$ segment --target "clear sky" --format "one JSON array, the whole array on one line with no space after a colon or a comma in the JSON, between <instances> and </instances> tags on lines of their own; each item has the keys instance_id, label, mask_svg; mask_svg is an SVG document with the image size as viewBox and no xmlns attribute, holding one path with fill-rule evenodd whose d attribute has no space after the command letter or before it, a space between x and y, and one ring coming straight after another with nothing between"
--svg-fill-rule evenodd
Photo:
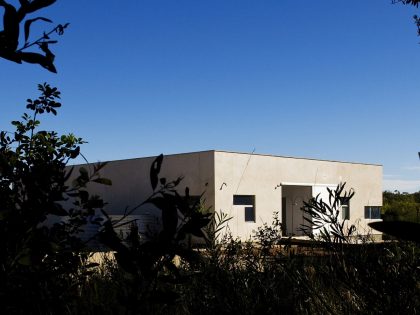
<instances>
[{"instance_id":1,"label":"clear sky","mask_svg":"<svg viewBox=\"0 0 420 315\"><path fill-rule=\"evenodd\" d=\"M391 0L313 1L279 0L109 0L101 1L63 0L38 13L59 23L71 22L66 33L52 49L56 56L57 74L51 74L37 65L19 65L0 59L0 125L2 130L12 129L9 122L18 118L25 109L25 99L37 96L36 84L46 81L62 90L63 107L56 118L45 120L44 128L66 133L72 132L88 141L81 150L91 162L213 149L292 156L382 164L384 168L384 189L406 191L420 191L420 162L416 153L420 150L420 42L412 17L418 11L413 7L391 4ZM39 21L39 30L51 27Z\"/></svg>"}]
</instances>

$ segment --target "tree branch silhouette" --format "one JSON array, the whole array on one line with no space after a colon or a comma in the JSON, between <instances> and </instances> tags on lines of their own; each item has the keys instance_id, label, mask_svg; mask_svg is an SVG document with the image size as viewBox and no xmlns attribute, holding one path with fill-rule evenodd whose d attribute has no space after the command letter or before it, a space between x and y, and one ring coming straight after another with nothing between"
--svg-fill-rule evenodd
<instances>
[{"instance_id":1,"label":"tree branch silhouette","mask_svg":"<svg viewBox=\"0 0 420 315\"><path fill-rule=\"evenodd\" d=\"M24 20L27 14L32 13L49 6L56 2L56 0L19 0L20 5L19 9L3 0L0 0L0 7L4 7L3 22L3 30L0 31L0 57L20 64L23 62L38 64L51 72L56 73L57 71L54 64L55 56L49 48L49 44L54 44L58 42L57 40L51 40L49 36L55 33L60 36L64 34L64 30L68 27L69 23L63 25L59 24L48 32L44 31L43 35L34 41L28 42L31 27L33 23L40 20L45 22L52 23L52 21L44 17L39 17ZM20 30L23 21L24 38L25 42L21 48L18 48L19 44ZM37 45L44 54L25 50L36 45Z\"/></svg>"}]
</instances>

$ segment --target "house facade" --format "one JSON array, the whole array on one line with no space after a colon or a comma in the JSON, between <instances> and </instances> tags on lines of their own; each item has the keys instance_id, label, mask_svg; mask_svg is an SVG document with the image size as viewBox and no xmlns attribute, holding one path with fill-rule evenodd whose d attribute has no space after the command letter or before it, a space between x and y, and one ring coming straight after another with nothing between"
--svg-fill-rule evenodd
<instances>
[{"instance_id":1,"label":"house facade","mask_svg":"<svg viewBox=\"0 0 420 315\"><path fill-rule=\"evenodd\" d=\"M243 239L249 238L257 228L265 223L271 224L274 212L278 212L282 222L285 226L287 235L296 236L302 235L300 225L304 223L302 210L303 202L318 195L324 200L328 200L327 188L335 189L338 184L346 182L346 189L353 189L355 194L348 204L343 205L341 217L348 219L350 224L356 224L361 232L368 231L367 223L380 218L380 208L382 204L382 165L321 160L302 158L220 151L207 151L168 155L164 158L159 176L173 181L182 175L183 179L177 188L181 195L188 186L191 196L199 196L203 193L206 207L210 207L214 211L221 211L233 218L227 223L233 236ZM112 186L98 185L90 185L91 192L99 195L108 203L105 208L110 215L121 216L127 209L139 205L152 194L149 175L151 165L156 157L148 157L124 160L110 161L101 172L102 177L109 178L113 182ZM145 204L132 214L141 223L158 224L159 219L155 209Z\"/></svg>"}]
</instances>

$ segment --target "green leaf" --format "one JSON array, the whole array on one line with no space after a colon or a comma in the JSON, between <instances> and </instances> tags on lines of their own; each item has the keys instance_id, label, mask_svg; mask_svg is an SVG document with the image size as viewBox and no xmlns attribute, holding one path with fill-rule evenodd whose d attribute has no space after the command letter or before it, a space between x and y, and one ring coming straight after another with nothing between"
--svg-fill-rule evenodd
<instances>
[{"instance_id":1,"label":"green leaf","mask_svg":"<svg viewBox=\"0 0 420 315\"><path fill-rule=\"evenodd\" d=\"M28 266L30 266L32 263L31 255L30 254L29 249L25 249L23 253L20 254L18 260L17 258L17 263L21 265Z\"/></svg>"}]
</instances>

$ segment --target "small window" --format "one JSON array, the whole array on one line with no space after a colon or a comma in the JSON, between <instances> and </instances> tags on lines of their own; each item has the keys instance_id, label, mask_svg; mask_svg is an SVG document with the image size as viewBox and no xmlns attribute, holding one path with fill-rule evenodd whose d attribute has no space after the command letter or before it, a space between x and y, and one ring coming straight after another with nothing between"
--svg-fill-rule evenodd
<instances>
[{"instance_id":1,"label":"small window","mask_svg":"<svg viewBox=\"0 0 420 315\"><path fill-rule=\"evenodd\" d=\"M255 222L255 208L252 206L248 207L247 205L245 208L245 221L248 222Z\"/></svg>"},{"instance_id":2,"label":"small window","mask_svg":"<svg viewBox=\"0 0 420 315\"><path fill-rule=\"evenodd\" d=\"M342 216L342 220L349 220L350 218L350 209L349 202L347 199L346 201L342 201L341 206Z\"/></svg>"},{"instance_id":3,"label":"small window","mask_svg":"<svg viewBox=\"0 0 420 315\"><path fill-rule=\"evenodd\" d=\"M255 214L255 196L253 195L234 195L233 198L233 205L245 206L244 207L244 212L245 222L255 222L256 215Z\"/></svg>"},{"instance_id":4,"label":"small window","mask_svg":"<svg viewBox=\"0 0 420 315\"><path fill-rule=\"evenodd\" d=\"M365 206L365 219L380 219L381 217L381 207L377 206Z\"/></svg>"}]
</instances>

